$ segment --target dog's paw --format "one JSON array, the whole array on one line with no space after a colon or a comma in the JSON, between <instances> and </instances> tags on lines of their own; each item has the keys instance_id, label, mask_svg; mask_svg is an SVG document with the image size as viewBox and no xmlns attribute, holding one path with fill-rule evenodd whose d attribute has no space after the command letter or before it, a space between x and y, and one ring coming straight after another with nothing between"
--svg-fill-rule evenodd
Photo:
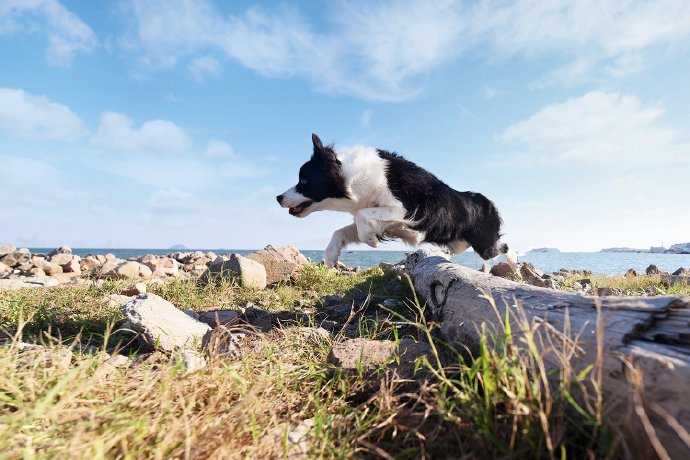
<instances>
[{"instance_id":1,"label":"dog's paw","mask_svg":"<svg viewBox=\"0 0 690 460\"><path fill-rule=\"evenodd\" d=\"M325 266L329 268L335 267L338 262L339 257L340 253L337 249L333 248L327 248L324 253L324 257L323 261Z\"/></svg>"},{"instance_id":2,"label":"dog's paw","mask_svg":"<svg viewBox=\"0 0 690 460\"><path fill-rule=\"evenodd\" d=\"M325 256L323 260L323 264L328 268L334 268L338 262L337 257L336 259L332 259Z\"/></svg>"}]
</instances>

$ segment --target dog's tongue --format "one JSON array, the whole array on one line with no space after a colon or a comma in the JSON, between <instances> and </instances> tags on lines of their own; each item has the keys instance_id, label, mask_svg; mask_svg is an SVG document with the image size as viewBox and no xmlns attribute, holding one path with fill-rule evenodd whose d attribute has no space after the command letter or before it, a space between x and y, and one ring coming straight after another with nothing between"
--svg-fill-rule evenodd
<instances>
[{"instance_id":1,"label":"dog's tongue","mask_svg":"<svg viewBox=\"0 0 690 460\"><path fill-rule=\"evenodd\" d=\"M304 208L303 206L296 206L298 207L293 207L289 208L289 214L291 215L295 215L300 213Z\"/></svg>"}]
</instances>

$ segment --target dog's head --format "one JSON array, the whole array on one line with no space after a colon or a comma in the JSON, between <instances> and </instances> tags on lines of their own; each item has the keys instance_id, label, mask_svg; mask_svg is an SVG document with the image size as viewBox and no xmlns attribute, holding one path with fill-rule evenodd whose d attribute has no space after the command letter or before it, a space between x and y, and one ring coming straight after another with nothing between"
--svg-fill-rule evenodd
<instances>
[{"instance_id":1,"label":"dog's head","mask_svg":"<svg viewBox=\"0 0 690 460\"><path fill-rule=\"evenodd\" d=\"M318 204L327 199L348 198L344 181L341 172L341 163L337 158L332 146L323 146L321 141L316 134L312 134L313 148L313 154L309 161L302 165L299 172L299 180L296 186L290 188L282 194L277 196L277 200L282 207L288 208L291 215L298 217L305 217L315 210L319 210Z\"/></svg>"}]
</instances>

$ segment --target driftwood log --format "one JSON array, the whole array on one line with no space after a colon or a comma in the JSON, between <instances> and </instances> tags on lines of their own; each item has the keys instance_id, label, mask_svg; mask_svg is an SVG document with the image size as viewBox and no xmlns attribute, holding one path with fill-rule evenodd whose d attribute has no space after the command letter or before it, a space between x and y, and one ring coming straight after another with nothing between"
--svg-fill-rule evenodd
<instances>
[{"instance_id":1,"label":"driftwood log","mask_svg":"<svg viewBox=\"0 0 690 460\"><path fill-rule=\"evenodd\" d=\"M448 343L474 351L478 348L481 323L499 327L501 320L485 295L492 296L501 318L505 318L507 308L514 309L520 303L528 320L546 322L562 332L567 325L582 351L570 361L576 370L596 362L598 317L603 325L602 392L611 420L617 420L630 425L622 428L637 439L649 439L659 457L690 459L690 440L686 434L690 429L690 299L667 296L647 297L598 297L537 287L493 276L449 262L442 253L434 251L420 250L409 255L405 263L417 293L425 299L441 326L441 331ZM644 377L643 389L635 392L629 380L635 375ZM545 365L554 371L561 361L545 359ZM643 452L635 452L636 456L644 457ZM601 308L598 316L597 303Z\"/></svg>"}]
</instances>

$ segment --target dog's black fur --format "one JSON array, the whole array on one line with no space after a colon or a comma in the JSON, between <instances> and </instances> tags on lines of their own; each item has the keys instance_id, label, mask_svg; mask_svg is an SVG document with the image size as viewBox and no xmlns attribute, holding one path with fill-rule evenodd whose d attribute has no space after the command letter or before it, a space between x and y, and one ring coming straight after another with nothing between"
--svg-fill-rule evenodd
<instances>
[{"instance_id":1,"label":"dog's black fur","mask_svg":"<svg viewBox=\"0 0 690 460\"><path fill-rule=\"evenodd\" d=\"M407 212L406 219L416 222L413 228L426 234L425 241L443 246L458 240L466 240L479 256L486 260L508 251L508 246L504 243L498 245L502 220L494 203L483 195L473 192L461 192L454 190L431 173L399 155L383 150L378 150L379 156L387 161L386 175L389 188L395 197L402 202Z\"/></svg>"}]
</instances>

